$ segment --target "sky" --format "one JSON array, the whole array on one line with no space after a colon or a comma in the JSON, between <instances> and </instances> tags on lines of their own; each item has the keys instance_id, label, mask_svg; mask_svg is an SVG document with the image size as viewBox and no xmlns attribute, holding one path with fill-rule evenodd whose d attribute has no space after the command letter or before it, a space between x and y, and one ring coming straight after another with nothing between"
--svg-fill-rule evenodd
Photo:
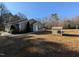
<instances>
[{"instance_id":1,"label":"sky","mask_svg":"<svg viewBox=\"0 0 79 59\"><path fill-rule=\"evenodd\" d=\"M28 19L33 18L43 18L49 16L51 14L57 13L59 16L59 17L63 19L64 18L72 18L76 16L79 16L79 3L77 2L6 2L4 3L7 8L11 13L12 11L12 14L18 14L16 13L20 12L27 16L27 18L30 18Z\"/></svg>"}]
</instances>

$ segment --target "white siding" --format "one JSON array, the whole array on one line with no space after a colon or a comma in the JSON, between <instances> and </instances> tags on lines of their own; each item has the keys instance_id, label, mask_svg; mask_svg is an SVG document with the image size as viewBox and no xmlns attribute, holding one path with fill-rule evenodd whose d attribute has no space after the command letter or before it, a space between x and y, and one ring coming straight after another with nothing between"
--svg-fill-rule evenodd
<instances>
[{"instance_id":1,"label":"white siding","mask_svg":"<svg viewBox=\"0 0 79 59\"><path fill-rule=\"evenodd\" d=\"M5 29L6 32L9 32L10 30L11 25L10 24L6 24Z\"/></svg>"},{"instance_id":2,"label":"white siding","mask_svg":"<svg viewBox=\"0 0 79 59\"><path fill-rule=\"evenodd\" d=\"M34 25L33 23L33 30L34 32L41 31L42 27L43 26L39 23L35 23Z\"/></svg>"},{"instance_id":3,"label":"white siding","mask_svg":"<svg viewBox=\"0 0 79 59\"><path fill-rule=\"evenodd\" d=\"M19 24L19 31L22 31L26 29L26 24L27 23L21 22Z\"/></svg>"},{"instance_id":4,"label":"white siding","mask_svg":"<svg viewBox=\"0 0 79 59\"><path fill-rule=\"evenodd\" d=\"M38 27L38 25L34 25L33 28L33 32L35 32L39 30Z\"/></svg>"}]
</instances>

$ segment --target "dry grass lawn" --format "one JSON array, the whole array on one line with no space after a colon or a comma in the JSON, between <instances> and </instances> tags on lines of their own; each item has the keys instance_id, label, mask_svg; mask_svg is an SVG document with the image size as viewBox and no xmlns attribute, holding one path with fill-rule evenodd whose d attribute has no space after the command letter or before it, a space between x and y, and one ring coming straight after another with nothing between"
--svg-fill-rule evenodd
<instances>
[{"instance_id":1,"label":"dry grass lawn","mask_svg":"<svg viewBox=\"0 0 79 59\"><path fill-rule=\"evenodd\" d=\"M3 41L0 41L0 44L1 46L0 47L2 47L2 52L0 48L0 53L2 53L3 50L3 54L5 52L5 55L2 56L54 56L55 57L55 56L60 56L63 57L63 56L79 56L79 29L72 29L70 30L69 28L68 30L64 30L64 33L63 36L56 36L56 35L53 35L51 34L51 31L47 31L47 32L38 32L38 33L23 34L19 36L15 36L15 37L13 37L13 40L12 37L11 38L9 38L9 40L8 39ZM3 42L3 43L1 43L1 42ZM3 43L5 43L4 45ZM1 44L3 44L2 46ZM2 40L0 39L0 40ZM4 49L4 48L6 48ZM8 40L8 41L7 40ZM5 41L5 42L4 41ZM6 43L7 42L7 43ZM7 50L6 50L7 49ZM7 53L6 53L7 52Z\"/></svg>"}]
</instances>

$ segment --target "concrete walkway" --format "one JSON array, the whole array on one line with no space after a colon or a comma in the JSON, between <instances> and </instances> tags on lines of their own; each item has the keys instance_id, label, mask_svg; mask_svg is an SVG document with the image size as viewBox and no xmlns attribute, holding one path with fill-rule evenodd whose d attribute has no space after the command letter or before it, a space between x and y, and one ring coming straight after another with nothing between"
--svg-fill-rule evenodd
<instances>
[{"instance_id":1,"label":"concrete walkway","mask_svg":"<svg viewBox=\"0 0 79 59\"><path fill-rule=\"evenodd\" d=\"M0 36L13 36L13 34L9 34L11 33L1 31L0 34Z\"/></svg>"},{"instance_id":2,"label":"concrete walkway","mask_svg":"<svg viewBox=\"0 0 79 59\"><path fill-rule=\"evenodd\" d=\"M33 35L31 33L27 33L19 34L13 34L6 32L1 31L0 34L0 36L5 36L14 37L18 37L26 35L31 35L29 34Z\"/></svg>"}]
</instances>

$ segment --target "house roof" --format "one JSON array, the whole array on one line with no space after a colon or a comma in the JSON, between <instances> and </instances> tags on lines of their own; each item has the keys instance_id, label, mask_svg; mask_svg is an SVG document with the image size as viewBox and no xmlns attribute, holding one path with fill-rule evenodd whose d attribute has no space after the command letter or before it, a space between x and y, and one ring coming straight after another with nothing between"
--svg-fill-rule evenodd
<instances>
[{"instance_id":1,"label":"house roof","mask_svg":"<svg viewBox=\"0 0 79 59\"><path fill-rule=\"evenodd\" d=\"M19 20L15 21L6 23L3 24L15 24L21 22L29 22L26 20Z\"/></svg>"},{"instance_id":2,"label":"house roof","mask_svg":"<svg viewBox=\"0 0 79 59\"><path fill-rule=\"evenodd\" d=\"M30 19L29 22L31 24L33 24L37 22L35 19Z\"/></svg>"}]
</instances>

